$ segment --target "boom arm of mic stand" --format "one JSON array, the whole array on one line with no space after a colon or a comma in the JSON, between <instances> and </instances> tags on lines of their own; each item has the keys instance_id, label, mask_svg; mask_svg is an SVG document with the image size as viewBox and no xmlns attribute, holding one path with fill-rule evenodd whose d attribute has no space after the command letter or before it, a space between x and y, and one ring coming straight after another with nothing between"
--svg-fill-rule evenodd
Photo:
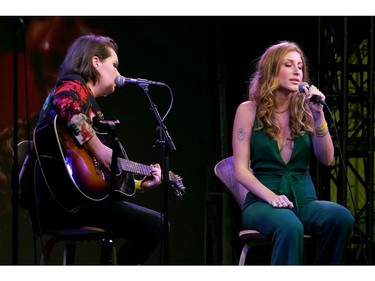
<instances>
[{"instance_id":1,"label":"boom arm of mic stand","mask_svg":"<svg viewBox=\"0 0 375 281\"><path fill-rule=\"evenodd\" d=\"M152 100L151 96L150 96L147 83L142 84L142 83L137 84L142 88L148 99L150 103L152 110L154 113L160 126L162 133L163 139L169 150L170 151L176 151L176 148L172 139L170 136L166 127L163 123L162 119L156 107L156 106Z\"/></svg>"}]
</instances>

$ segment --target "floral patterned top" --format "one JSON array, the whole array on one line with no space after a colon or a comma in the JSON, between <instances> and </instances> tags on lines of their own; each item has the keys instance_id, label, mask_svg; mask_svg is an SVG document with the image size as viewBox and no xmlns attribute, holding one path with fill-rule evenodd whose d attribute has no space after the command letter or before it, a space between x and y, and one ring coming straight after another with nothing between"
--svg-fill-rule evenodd
<instances>
[{"instance_id":1,"label":"floral patterned top","mask_svg":"<svg viewBox=\"0 0 375 281\"><path fill-rule=\"evenodd\" d=\"M66 121L68 126L72 131L74 135L80 144L83 144L93 137L96 133L92 125L93 116L95 116L94 107L97 106L91 89L86 85L86 81L80 76L75 74L71 74L61 78L57 83L55 87L48 96L40 113L38 123L45 122L54 117L58 114L62 119Z\"/></svg>"}]
</instances>

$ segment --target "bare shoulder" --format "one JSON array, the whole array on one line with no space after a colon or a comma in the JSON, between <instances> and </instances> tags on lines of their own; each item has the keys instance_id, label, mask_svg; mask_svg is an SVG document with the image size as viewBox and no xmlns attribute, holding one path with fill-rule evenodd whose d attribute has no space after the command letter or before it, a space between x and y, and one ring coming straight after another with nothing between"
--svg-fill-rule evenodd
<instances>
[{"instance_id":1,"label":"bare shoulder","mask_svg":"<svg viewBox=\"0 0 375 281\"><path fill-rule=\"evenodd\" d=\"M240 104L237 109L237 114L244 115L250 115L250 117L254 118L256 111L256 103L253 101L245 101Z\"/></svg>"},{"instance_id":2,"label":"bare shoulder","mask_svg":"<svg viewBox=\"0 0 375 281\"><path fill-rule=\"evenodd\" d=\"M251 101L245 101L238 106L235 117L233 127L234 131L243 130L245 130L245 132L251 133L252 128L254 123L256 111L256 106L255 102Z\"/></svg>"},{"instance_id":3,"label":"bare shoulder","mask_svg":"<svg viewBox=\"0 0 375 281\"><path fill-rule=\"evenodd\" d=\"M256 103L253 101L244 101L246 102L242 102L238 107L238 110L245 111L255 112L256 110Z\"/></svg>"}]
</instances>

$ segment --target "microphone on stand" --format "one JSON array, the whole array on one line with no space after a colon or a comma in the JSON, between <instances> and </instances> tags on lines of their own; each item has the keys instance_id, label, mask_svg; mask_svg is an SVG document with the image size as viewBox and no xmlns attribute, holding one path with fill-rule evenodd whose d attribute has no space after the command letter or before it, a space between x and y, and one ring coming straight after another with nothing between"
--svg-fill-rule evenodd
<instances>
[{"instance_id":1,"label":"microphone on stand","mask_svg":"<svg viewBox=\"0 0 375 281\"><path fill-rule=\"evenodd\" d=\"M151 85L163 86L167 85L161 82L153 81L140 78L130 78L119 75L115 78L115 84L120 87L124 86L128 84L136 84L141 86L142 85Z\"/></svg>"},{"instance_id":2,"label":"microphone on stand","mask_svg":"<svg viewBox=\"0 0 375 281\"><path fill-rule=\"evenodd\" d=\"M326 105L325 101L320 98L319 96L315 95L314 95L310 98L310 102L311 101L315 103L318 103L324 106L326 106ZM298 89L300 93L305 93L305 89L308 89L309 91L309 84L307 82L303 82L299 84Z\"/></svg>"}]
</instances>

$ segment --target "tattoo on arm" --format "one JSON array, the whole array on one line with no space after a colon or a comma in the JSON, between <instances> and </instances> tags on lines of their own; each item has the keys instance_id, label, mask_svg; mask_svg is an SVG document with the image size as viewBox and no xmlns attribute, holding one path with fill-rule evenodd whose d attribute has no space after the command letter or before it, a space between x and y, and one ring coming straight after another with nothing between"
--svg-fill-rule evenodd
<instances>
[{"instance_id":1,"label":"tattoo on arm","mask_svg":"<svg viewBox=\"0 0 375 281\"><path fill-rule=\"evenodd\" d=\"M237 138L239 141L243 141L245 134L245 130L243 128L239 128L237 132Z\"/></svg>"}]
</instances>

